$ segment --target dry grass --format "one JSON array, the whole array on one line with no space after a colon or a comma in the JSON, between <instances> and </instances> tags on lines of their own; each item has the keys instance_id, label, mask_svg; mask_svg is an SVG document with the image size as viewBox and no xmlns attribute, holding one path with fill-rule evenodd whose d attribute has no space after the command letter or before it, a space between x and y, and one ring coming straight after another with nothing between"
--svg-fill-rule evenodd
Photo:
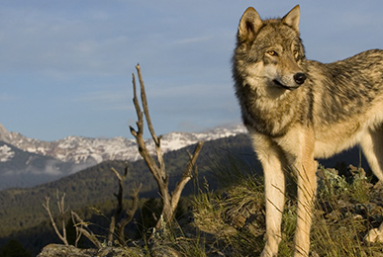
<instances>
[{"instance_id":1,"label":"dry grass","mask_svg":"<svg viewBox=\"0 0 383 257\"><path fill-rule=\"evenodd\" d=\"M353 173L347 178L338 175L334 169L322 169L318 174L320 175L316 208L311 237L311 248L312 256L342 257L383 256L381 252L383 248L381 244L368 245L363 239L369 230L380 225L382 221L383 210L382 187L377 184L374 188L362 169L349 168ZM210 236L210 241L206 241L206 244L218 244L222 247L221 251L224 256L257 256L262 250L264 244L263 237L265 232L264 201L262 178L253 172L249 172L243 169L234 168L232 174L228 173L227 166L218 175L229 174L223 181L236 181L230 185L226 184L226 187L219 192L213 193L206 191L195 198L194 212L195 220L195 226L199 228L201 232ZM283 237L278 256L292 256L293 242L296 220L296 206L294 198L287 196L287 201L283 216L282 232ZM238 179L232 179L233 175Z\"/></svg>"}]
</instances>

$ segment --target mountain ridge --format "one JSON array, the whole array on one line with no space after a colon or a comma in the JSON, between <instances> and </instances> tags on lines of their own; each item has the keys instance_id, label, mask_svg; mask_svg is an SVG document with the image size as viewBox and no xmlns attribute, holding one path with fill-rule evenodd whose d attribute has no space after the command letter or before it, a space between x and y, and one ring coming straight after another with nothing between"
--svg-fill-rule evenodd
<instances>
[{"instance_id":1,"label":"mountain ridge","mask_svg":"<svg viewBox=\"0 0 383 257\"><path fill-rule=\"evenodd\" d=\"M123 137L107 138L95 138L76 136L70 136L54 141L43 141L26 137L19 133L15 132L9 132L0 123L0 140L12 145L24 151L52 157L64 162L70 162L78 164L89 162L89 159L97 163L109 160L123 160L134 161L140 158L135 140L129 139ZM217 127L207 131L198 133L178 132L173 132L163 135L162 142L162 149L164 153L170 151L177 150L189 145L197 143L199 141L208 141L220 138L237 135L246 132L245 128L241 125L235 125L230 127ZM145 141L149 149L154 153L154 144L150 138Z\"/></svg>"},{"instance_id":2,"label":"mountain ridge","mask_svg":"<svg viewBox=\"0 0 383 257\"><path fill-rule=\"evenodd\" d=\"M4 126L0 124L0 190L12 187L27 187L49 182L74 173L84 169L109 160L121 160L130 162L142 159L138 152L135 140L120 137L112 138L95 138L76 136L70 136L54 141L45 141L29 138L17 132L8 132ZM177 132L173 132L163 135L161 142L162 151L165 153L178 150L201 141L206 141L233 136L244 133L246 129L241 125L234 125L229 127L217 127L204 132L197 133ZM150 152L155 153L154 143L150 138L145 141ZM38 160L39 165L36 167L29 164L29 159ZM22 159L18 158L23 155Z\"/></svg>"}]
</instances>

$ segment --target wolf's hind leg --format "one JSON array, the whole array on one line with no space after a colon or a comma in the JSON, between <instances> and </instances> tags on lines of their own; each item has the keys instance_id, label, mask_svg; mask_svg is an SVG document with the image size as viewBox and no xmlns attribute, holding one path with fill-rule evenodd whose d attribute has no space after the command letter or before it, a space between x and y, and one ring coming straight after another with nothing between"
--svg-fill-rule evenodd
<instances>
[{"instance_id":1,"label":"wolf's hind leg","mask_svg":"<svg viewBox=\"0 0 383 257\"><path fill-rule=\"evenodd\" d=\"M381 126L373 130L371 128L362 138L360 144L362 148L364 154L368 162L370 167L374 173L379 179L379 180L383 182L383 123Z\"/></svg>"}]
</instances>

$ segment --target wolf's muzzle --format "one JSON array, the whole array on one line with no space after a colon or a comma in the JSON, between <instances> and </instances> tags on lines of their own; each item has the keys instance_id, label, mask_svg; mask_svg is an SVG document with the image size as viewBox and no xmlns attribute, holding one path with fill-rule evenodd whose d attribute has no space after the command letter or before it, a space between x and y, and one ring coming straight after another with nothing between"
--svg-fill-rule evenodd
<instances>
[{"instance_id":1,"label":"wolf's muzzle","mask_svg":"<svg viewBox=\"0 0 383 257\"><path fill-rule=\"evenodd\" d=\"M305 81L307 77L306 78L306 74L302 73L297 73L294 75L294 79L295 81L298 85L302 85Z\"/></svg>"}]
</instances>

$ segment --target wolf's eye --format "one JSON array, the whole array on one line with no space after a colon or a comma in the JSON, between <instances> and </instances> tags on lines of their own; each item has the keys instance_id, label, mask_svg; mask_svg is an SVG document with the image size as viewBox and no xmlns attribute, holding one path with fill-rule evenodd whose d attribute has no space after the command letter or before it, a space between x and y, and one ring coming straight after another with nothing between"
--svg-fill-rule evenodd
<instances>
[{"instance_id":1,"label":"wolf's eye","mask_svg":"<svg viewBox=\"0 0 383 257\"><path fill-rule=\"evenodd\" d=\"M267 53L268 55L273 56L278 56L277 52L273 50L268 50Z\"/></svg>"}]
</instances>

